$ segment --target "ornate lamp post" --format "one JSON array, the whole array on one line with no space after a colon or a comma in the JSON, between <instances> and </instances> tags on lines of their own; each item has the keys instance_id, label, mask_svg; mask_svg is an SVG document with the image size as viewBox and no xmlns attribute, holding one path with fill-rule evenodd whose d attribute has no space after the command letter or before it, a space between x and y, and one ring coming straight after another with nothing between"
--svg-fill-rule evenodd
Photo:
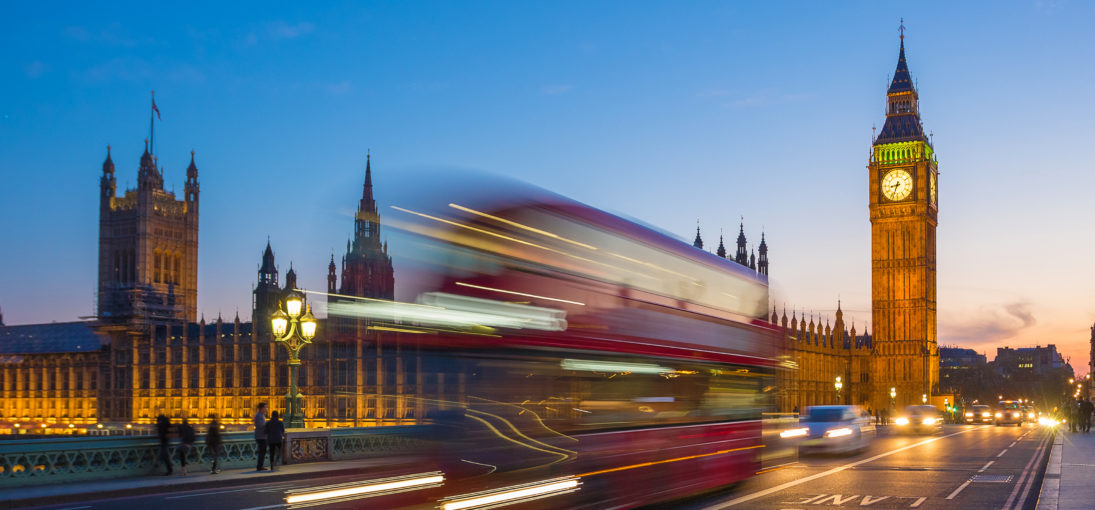
<instances>
[{"instance_id":1,"label":"ornate lamp post","mask_svg":"<svg viewBox=\"0 0 1095 510\"><path fill-rule=\"evenodd\" d=\"M286 298L283 311L280 302L277 310L272 316L271 321L274 340L287 348L288 358L290 388L286 400L287 417L286 424L287 428L301 428L305 426L302 405L302 396L299 392L297 384L298 370L301 363L299 353L315 337L317 323L308 305L303 316L301 312L304 301L300 293L292 290Z\"/></svg>"},{"instance_id":2,"label":"ornate lamp post","mask_svg":"<svg viewBox=\"0 0 1095 510\"><path fill-rule=\"evenodd\" d=\"M897 393L895 387L891 387L890 390L891 403L891 407L896 409L896 405L895 401Z\"/></svg>"},{"instance_id":3,"label":"ornate lamp post","mask_svg":"<svg viewBox=\"0 0 1095 510\"><path fill-rule=\"evenodd\" d=\"M928 399L927 394L922 394L922 402L923 404L927 404Z\"/></svg>"},{"instance_id":4,"label":"ornate lamp post","mask_svg":"<svg viewBox=\"0 0 1095 510\"><path fill-rule=\"evenodd\" d=\"M836 391L837 397L837 401L838 405L841 404L841 392L843 385L841 376L836 376L834 386Z\"/></svg>"}]
</instances>

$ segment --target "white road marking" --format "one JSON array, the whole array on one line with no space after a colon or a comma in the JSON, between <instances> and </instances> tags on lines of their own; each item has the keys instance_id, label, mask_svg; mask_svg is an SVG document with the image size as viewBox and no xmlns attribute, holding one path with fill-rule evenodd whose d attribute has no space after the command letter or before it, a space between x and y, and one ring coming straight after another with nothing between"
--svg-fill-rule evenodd
<instances>
[{"instance_id":1,"label":"white road marking","mask_svg":"<svg viewBox=\"0 0 1095 510\"><path fill-rule=\"evenodd\" d=\"M820 478L827 476L907 450L936 441L986 427L982 426L963 430L948 435L931 438L923 441L902 447L869 458L844 465L819 473L805 477L763 490L742 496L721 504L705 507L705 510L719 510L759 498Z\"/></svg>"},{"instance_id":2,"label":"white road marking","mask_svg":"<svg viewBox=\"0 0 1095 510\"><path fill-rule=\"evenodd\" d=\"M890 498L891 496L872 497L866 494L861 501L860 506L868 506L874 503L885 500Z\"/></svg>"},{"instance_id":3,"label":"white road marking","mask_svg":"<svg viewBox=\"0 0 1095 510\"><path fill-rule=\"evenodd\" d=\"M1040 460L1043 456L1048 441L1050 436L1046 435L1042 440L1038 448L1025 467L1022 474L1002 508L1005 509L1021 507L1023 502L1029 493L1029 487L1033 482L1035 475L1031 468L1035 465L1040 465ZM1027 487L1022 489L1023 497L1016 499L1022 487Z\"/></svg>"},{"instance_id":4,"label":"white road marking","mask_svg":"<svg viewBox=\"0 0 1095 510\"><path fill-rule=\"evenodd\" d=\"M242 510L264 510L278 508L282 508L288 506L287 504L277 504L275 505L271 505L241 509Z\"/></svg>"},{"instance_id":5,"label":"white road marking","mask_svg":"<svg viewBox=\"0 0 1095 510\"><path fill-rule=\"evenodd\" d=\"M979 473L983 473L988 467L992 465L995 461L990 461L980 469L978 471Z\"/></svg>"},{"instance_id":6,"label":"white road marking","mask_svg":"<svg viewBox=\"0 0 1095 510\"><path fill-rule=\"evenodd\" d=\"M1015 441L1009 445L1009 448L1014 447L1017 443L1019 441Z\"/></svg>"},{"instance_id":7,"label":"white road marking","mask_svg":"<svg viewBox=\"0 0 1095 510\"><path fill-rule=\"evenodd\" d=\"M265 487L261 489L256 489L252 487L230 490L217 491L213 492L206 492L165 497L165 499L180 499L220 494L229 493L249 491L281 490L284 489L292 488L293 485L285 485L281 486L277 486Z\"/></svg>"},{"instance_id":8,"label":"white road marking","mask_svg":"<svg viewBox=\"0 0 1095 510\"><path fill-rule=\"evenodd\" d=\"M1001 457L1009 450L1006 448L997 455L997 458Z\"/></svg>"},{"instance_id":9,"label":"white road marking","mask_svg":"<svg viewBox=\"0 0 1095 510\"><path fill-rule=\"evenodd\" d=\"M920 497L911 505L909 506L912 508L916 508L920 506L927 498L925 497Z\"/></svg>"},{"instance_id":10,"label":"white road marking","mask_svg":"<svg viewBox=\"0 0 1095 510\"><path fill-rule=\"evenodd\" d=\"M944 499L948 500L952 500L964 489L970 484L972 480L968 480L957 488L949 495Z\"/></svg>"}]
</instances>

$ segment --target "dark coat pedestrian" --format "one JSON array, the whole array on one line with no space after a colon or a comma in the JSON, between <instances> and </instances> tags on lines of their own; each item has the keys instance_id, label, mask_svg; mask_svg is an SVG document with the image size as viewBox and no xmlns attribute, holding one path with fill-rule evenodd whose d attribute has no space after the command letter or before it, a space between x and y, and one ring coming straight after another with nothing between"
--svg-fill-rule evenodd
<instances>
[{"instance_id":1,"label":"dark coat pedestrian","mask_svg":"<svg viewBox=\"0 0 1095 510\"><path fill-rule=\"evenodd\" d=\"M266 422L265 427L266 438L270 461L270 470L274 472L277 458L282 454L282 447L285 436L285 431L283 422L279 419L279 415L278 411L273 411L270 420Z\"/></svg>"},{"instance_id":2,"label":"dark coat pedestrian","mask_svg":"<svg viewBox=\"0 0 1095 510\"><path fill-rule=\"evenodd\" d=\"M196 435L193 427L189 424L187 419L183 418L181 422L177 427L177 431L179 438L179 444L176 451L181 467L181 474L185 476L187 473L187 460L190 452L196 440Z\"/></svg>"},{"instance_id":3,"label":"dark coat pedestrian","mask_svg":"<svg viewBox=\"0 0 1095 510\"><path fill-rule=\"evenodd\" d=\"M253 422L255 429L254 433L257 449L257 461L256 470L261 471L265 470L264 465L267 448L267 442L265 426L267 421L266 416L267 404L264 402L259 404L257 411L254 417Z\"/></svg>"},{"instance_id":4,"label":"dark coat pedestrian","mask_svg":"<svg viewBox=\"0 0 1095 510\"><path fill-rule=\"evenodd\" d=\"M170 439L171 427L170 420L162 413L156 418L156 428L159 441L159 451L158 460L164 464L166 468L165 476L173 474L173 465L170 452Z\"/></svg>"},{"instance_id":5,"label":"dark coat pedestrian","mask_svg":"<svg viewBox=\"0 0 1095 510\"><path fill-rule=\"evenodd\" d=\"M1084 398L1080 404L1080 422L1084 433L1089 433L1092 419L1092 412L1095 412L1095 404L1093 404L1091 400Z\"/></svg>"},{"instance_id":6,"label":"dark coat pedestrian","mask_svg":"<svg viewBox=\"0 0 1095 510\"><path fill-rule=\"evenodd\" d=\"M211 474L215 474L219 473L218 462L223 442L220 429L220 424L215 416L208 426L207 433L205 439L208 456L212 458Z\"/></svg>"}]
</instances>

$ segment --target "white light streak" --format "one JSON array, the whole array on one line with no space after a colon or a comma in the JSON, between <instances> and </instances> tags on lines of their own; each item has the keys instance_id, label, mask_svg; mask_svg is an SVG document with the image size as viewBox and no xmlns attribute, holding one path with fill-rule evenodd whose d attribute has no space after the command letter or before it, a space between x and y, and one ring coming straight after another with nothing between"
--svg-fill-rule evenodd
<instances>
[{"instance_id":1,"label":"white light streak","mask_svg":"<svg viewBox=\"0 0 1095 510\"><path fill-rule=\"evenodd\" d=\"M513 489L486 495L461 499L455 499L441 504L442 510L458 510L495 505L502 503L518 502L535 496L556 495L572 491L578 488L579 481L577 478ZM464 496L456 496L460 498Z\"/></svg>"}]
</instances>

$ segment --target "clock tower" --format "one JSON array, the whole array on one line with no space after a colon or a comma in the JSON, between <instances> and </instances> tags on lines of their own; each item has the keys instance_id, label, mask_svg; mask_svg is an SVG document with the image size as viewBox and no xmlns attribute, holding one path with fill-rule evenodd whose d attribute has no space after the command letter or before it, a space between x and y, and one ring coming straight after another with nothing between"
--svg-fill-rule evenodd
<instances>
[{"instance_id":1,"label":"clock tower","mask_svg":"<svg viewBox=\"0 0 1095 510\"><path fill-rule=\"evenodd\" d=\"M902 28L901 43L897 67L887 93L887 106L884 126L873 142L868 168L869 182L869 208L871 225L872 303L874 337L869 386L872 406L877 409L921 403L924 395L931 396L933 387L938 381L936 278L936 229L938 222L938 178L937 163L930 139L925 135L918 111L918 93L910 76L906 60Z\"/></svg>"}]
</instances>

